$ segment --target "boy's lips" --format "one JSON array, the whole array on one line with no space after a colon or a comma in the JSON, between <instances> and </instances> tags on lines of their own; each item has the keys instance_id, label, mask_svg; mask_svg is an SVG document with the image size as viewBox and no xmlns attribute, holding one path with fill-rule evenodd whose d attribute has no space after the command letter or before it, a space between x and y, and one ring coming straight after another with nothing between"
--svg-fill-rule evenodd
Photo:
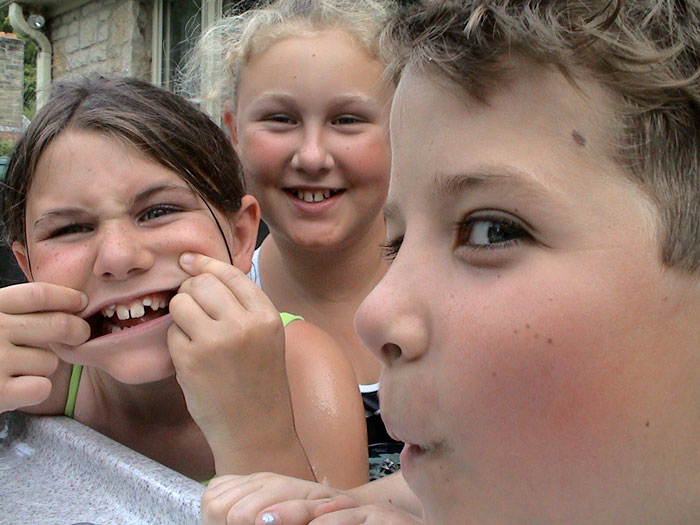
<instances>
[{"instance_id":1,"label":"boy's lips","mask_svg":"<svg viewBox=\"0 0 700 525\"><path fill-rule=\"evenodd\" d=\"M417 442L412 440L410 436L403 434L405 433L394 431L387 423L386 428L387 432L391 438L397 441L403 442L406 446L414 447L424 452L432 451L436 449L436 445L434 444L423 443Z\"/></svg>"},{"instance_id":2,"label":"boy's lips","mask_svg":"<svg viewBox=\"0 0 700 525\"><path fill-rule=\"evenodd\" d=\"M168 304L171 298L176 294L177 289L162 291L152 292L139 296L116 300L104 303L90 310L85 317L91 328L90 340L141 325L162 317L169 313Z\"/></svg>"}]
</instances>

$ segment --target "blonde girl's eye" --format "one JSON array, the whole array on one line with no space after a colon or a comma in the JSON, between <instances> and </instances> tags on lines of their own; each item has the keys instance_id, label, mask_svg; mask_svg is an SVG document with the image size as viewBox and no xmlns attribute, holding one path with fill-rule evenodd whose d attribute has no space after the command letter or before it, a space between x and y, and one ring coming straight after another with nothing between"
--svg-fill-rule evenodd
<instances>
[{"instance_id":1,"label":"blonde girl's eye","mask_svg":"<svg viewBox=\"0 0 700 525\"><path fill-rule=\"evenodd\" d=\"M530 240L531 236L524 227L512 219L502 216L474 216L468 217L457 225L457 246L463 246L476 249L494 249L511 247L518 243Z\"/></svg>"},{"instance_id":2,"label":"blonde girl's eye","mask_svg":"<svg viewBox=\"0 0 700 525\"><path fill-rule=\"evenodd\" d=\"M335 125L342 125L357 124L365 122L365 120L353 115L342 115L334 119L332 122Z\"/></svg>"},{"instance_id":3,"label":"blonde girl's eye","mask_svg":"<svg viewBox=\"0 0 700 525\"><path fill-rule=\"evenodd\" d=\"M296 121L287 115L283 114L276 114L266 117L264 120L275 123L292 125L297 123Z\"/></svg>"}]
</instances>

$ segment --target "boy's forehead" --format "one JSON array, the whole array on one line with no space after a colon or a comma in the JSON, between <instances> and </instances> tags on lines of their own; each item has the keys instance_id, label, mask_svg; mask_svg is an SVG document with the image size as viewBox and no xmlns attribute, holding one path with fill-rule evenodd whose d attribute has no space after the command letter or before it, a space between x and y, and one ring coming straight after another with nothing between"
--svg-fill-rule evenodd
<instances>
[{"instance_id":1,"label":"boy's forehead","mask_svg":"<svg viewBox=\"0 0 700 525\"><path fill-rule=\"evenodd\" d=\"M399 82L392 106L390 124L392 151L392 174L389 194L390 206L397 202L397 188L426 184L432 190L436 177L466 174L473 180L483 174L514 180L520 179L533 188L535 182L549 192L563 183L578 194L585 194L589 176L595 173L622 173L615 156L611 97L599 85L584 81L575 85L556 69L526 63L513 66L506 82L491 92L485 101L476 100L468 94L467 90L433 71L423 71L411 66L405 70ZM510 177L514 172L525 177Z\"/></svg>"},{"instance_id":2,"label":"boy's forehead","mask_svg":"<svg viewBox=\"0 0 700 525\"><path fill-rule=\"evenodd\" d=\"M612 95L596 82L583 78L570 79L554 67L541 66L530 61L512 59L509 63L503 82L490 90L485 100L478 100L470 95L466 88L449 79L435 68L421 69L415 66L408 66L401 75L391 107L390 128L392 143L402 141L420 118L434 124L459 124L459 119L474 117L476 122L500 121L505 125L518 120L532 124L551 132L551 138L558 140L565 136L565 143L594 151L610 160L618 158L616 148L621 132L616 114L617 105ZM530 133L531 129L523 126L522 134ZM448 99L453 111L444 104ZM433 115L427 120L426 114Z\"/></svg>"}]
</instances>

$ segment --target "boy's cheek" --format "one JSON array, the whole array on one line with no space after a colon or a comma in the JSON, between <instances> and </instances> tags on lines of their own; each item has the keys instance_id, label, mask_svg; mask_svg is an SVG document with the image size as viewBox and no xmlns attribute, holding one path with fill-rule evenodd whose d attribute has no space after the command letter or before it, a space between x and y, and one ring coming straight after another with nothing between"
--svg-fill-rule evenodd
<instances>
[{"instance_id":1,"label":"boy's cheek","mask_svg":"<svg viewBox=\"0 0 700 525\"><path fill-rule=\"evenodd\" d=\"M648 386L654 383L653 366L635 362L633 347L639 349L643 343L625 334L630 326L615 334L616 325L601 318L596 326L559 319L558 323L544 326L536 321L524 329L487 340L472 334L462 341L470 341L441 366L448 373L437 381L446 387L438 402L449 408L449 417L458 427L455 433L467 450L468 456L477 461L507 463L517 471L526 459L543 467L558 459L562 464L581 463L591 466L607 457L609 461L615 461L615 454L629 446L631 434L646 432L645 422L653 416Z\"/></svg>"}]
</instances>

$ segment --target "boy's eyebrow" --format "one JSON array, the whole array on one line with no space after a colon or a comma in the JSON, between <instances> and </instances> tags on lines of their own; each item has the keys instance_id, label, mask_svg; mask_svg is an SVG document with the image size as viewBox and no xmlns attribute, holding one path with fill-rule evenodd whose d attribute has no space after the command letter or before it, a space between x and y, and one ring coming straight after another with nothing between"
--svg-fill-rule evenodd
<instances>
[{"instance_id":1,"label":"boy's eyebrow","mask_svg":"<svg viewBox=\"0 0 700 525\"><path fill-rule=\"evenodd\" d=\"M508 165L487 165L474 168L468 172L448 174L439 173L432 175L432 181L431 185L434 198L441 202L467 191L480 187L489 187L508 186L519 189L524 192L540 198L551 197L552 193L547 187L537 181L533 175ZM390 200L386 200L383 210L385 221L396 219L400 216L399 206Z\"/></svg>"},{"instance_id":2,"label":"boy's eyebrow","mask_svg":"<svg viewBox=\"0 0 700 525\"><path fill-rule=\"evenodd\" d=\"M144 190L129 201L129 206L137 205L147 200L159 192L175 190L191 192L190 188L174 184L161 184ZM83 208L67 207L65 208L58 208L49 210L41 215L34 223L34 228L43 221L51 218L62 217L74 217L88 214Z\"/></svg>"},{"instance_id":3,"label":"boy's eyebrow","mask_svg":"<svg viewBox=\"0 0 700 525\"><path fill-rule=\"evenodd\" d=\"M545 197L552 194L544 185L537 181L533 175L514 167L506 165L487 165L477 167L465 173L447 174L434 174L432 184L434 195L438 198L447 198L479 186L496 187L506 184L512 187L517 187L537 197Z\"/></svg>"}]
</instances>

